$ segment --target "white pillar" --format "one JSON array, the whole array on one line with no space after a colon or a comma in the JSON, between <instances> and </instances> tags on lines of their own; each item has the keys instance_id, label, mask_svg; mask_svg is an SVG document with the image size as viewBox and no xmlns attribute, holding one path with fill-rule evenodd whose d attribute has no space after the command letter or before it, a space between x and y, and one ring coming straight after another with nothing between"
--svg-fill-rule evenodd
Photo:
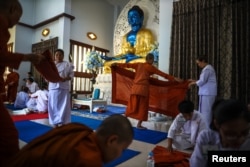
<instances>
[{"instance_id":1,"label":"white pillar","mask_svg":"<svg viewBox=\"0 0 250 167\"><path fill-rule=\"evenodd\" d=\"M159 0L159 5L160 9L159 16L159 69L163 71L168 73L169 71L169 67L170 49L170 42L171 32L172 20L173 2L172 0Z\"/></svg>"}]
</instances>

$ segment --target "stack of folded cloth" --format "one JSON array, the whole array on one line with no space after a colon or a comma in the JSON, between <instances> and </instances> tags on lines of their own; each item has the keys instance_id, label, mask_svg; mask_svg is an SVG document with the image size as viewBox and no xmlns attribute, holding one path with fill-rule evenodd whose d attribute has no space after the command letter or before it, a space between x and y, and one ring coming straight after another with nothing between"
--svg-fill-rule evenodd
<instances>
[{"instance_id":1,"label":"stack of folded cloth","mask_svg":"<svg viewBox=\"0 0 250 167\"><path fill-rule=\"evenodd\" d=\"M175 167L175 166L182 167L189 167L189 162L190 154L175 150L176 151L171 152L167 151L168 150L164 147L160 146L156 146L153 150L154 157L155 167L164 167L168 166Z\"/></svg>"}]
</instances>

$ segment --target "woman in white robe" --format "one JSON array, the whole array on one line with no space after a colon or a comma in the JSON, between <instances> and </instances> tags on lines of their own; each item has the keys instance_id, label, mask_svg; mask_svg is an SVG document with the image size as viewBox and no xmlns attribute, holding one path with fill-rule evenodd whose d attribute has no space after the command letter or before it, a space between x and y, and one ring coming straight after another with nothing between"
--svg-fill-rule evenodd
<instances>
[{"instance_id":1,"label":"woman in white robe","mask_svg":"<svg viewBox=\"0 0 250 167\"><path fill-rule=\"evenodd\" d=\"M197 136L202 130L206 128L206 124L201 115L198 111L194 111L194 104L190 101L185 100L181 102L180 102L178 106L178 108L180 112L176 117L172 124L171 125L169 131L168 130L167 148L169 151L173 151L173 147L177 149L186 149L194 147L196 140Z\"/></svg>"},{"instance_id":2,"label":"woman in white robe","mask_svg":"<svg viewBox=\"0 0 250 167\"><path fill-rule=\"evenodd\" d=\"M64 81L55 83L49 82L49 93L48 106L49 120L50 124L56 127L66 124L71 122L71 112L70 91L70 82L74 75L73 69L73 65L69 62L63 60L64 56L64 51L58 48L55 52L55 63L58 70L59 74L63 79L63 80Z\"/></svg>"},{"instance_id":3,"label":"woman in white robe","mask_svg":"<svg viewBox=\"0 0 250 167\"><path fill-rule=\"evenodd\" d=\"M30 95L30 99L27 103L27 108L32 111L40 113L44 113L48 111L48 88L46 83L44 83L41 90L38 90L34 93Z\"/></svg>"}]
</instances>

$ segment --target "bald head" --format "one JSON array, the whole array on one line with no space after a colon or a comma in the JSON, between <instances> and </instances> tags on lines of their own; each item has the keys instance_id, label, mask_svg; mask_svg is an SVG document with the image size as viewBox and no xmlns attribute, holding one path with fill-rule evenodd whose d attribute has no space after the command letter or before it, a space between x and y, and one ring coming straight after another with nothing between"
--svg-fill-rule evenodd
<instances>
[{"instance_id":1,"label":"bald head","mask_svg":"<svg viewBox=\"0 0 250 167\"><path fill-rule=\"evenodd\" d=\"M4 18L5 18L8 24L8 28L10 28L17 24L22 14L22 7L19 1L17 0L0 0L0 15Z\"/></svg>"},{"instance_id":2,"label":"bald head","mask_svg":"<svg viewBox=\"0 0 250 167\"><path fill-rule=\"evenodd\" d=\"M5 10L6 10L14 3L18 2L18 0L0 0L0 11Z\"/></svg>"},{"instance_id":3,"label":"bald head","mask_svg":"<svg viewBox=\"0 0 250 167\"><path fill-rule=\"evenodd\" d=\"M132 140L134 135L133 129L131 124L129 120L125 117L121 115L117 114L110 116L104 120L96 131L97 135L101 136L104 138L108 137L111 135L117 135L119 138L119 142L128 142Z\"/></svg>"}]
</instances>

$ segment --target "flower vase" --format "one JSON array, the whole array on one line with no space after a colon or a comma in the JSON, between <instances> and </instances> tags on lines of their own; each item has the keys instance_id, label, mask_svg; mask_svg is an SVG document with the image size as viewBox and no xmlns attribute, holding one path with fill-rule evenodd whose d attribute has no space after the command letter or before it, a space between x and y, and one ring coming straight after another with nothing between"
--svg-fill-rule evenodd
<instances>
[{"instance_id":1,"label":"flower vase","mask_svg":"<svg viewBox=\"0 0 250 167\"><path fill-rule=\"evenodd\" d=\"M92 78L90 80L92 83L93 86L96 82L96 71L92 70Z\"/></svg>"}]
</instances>

